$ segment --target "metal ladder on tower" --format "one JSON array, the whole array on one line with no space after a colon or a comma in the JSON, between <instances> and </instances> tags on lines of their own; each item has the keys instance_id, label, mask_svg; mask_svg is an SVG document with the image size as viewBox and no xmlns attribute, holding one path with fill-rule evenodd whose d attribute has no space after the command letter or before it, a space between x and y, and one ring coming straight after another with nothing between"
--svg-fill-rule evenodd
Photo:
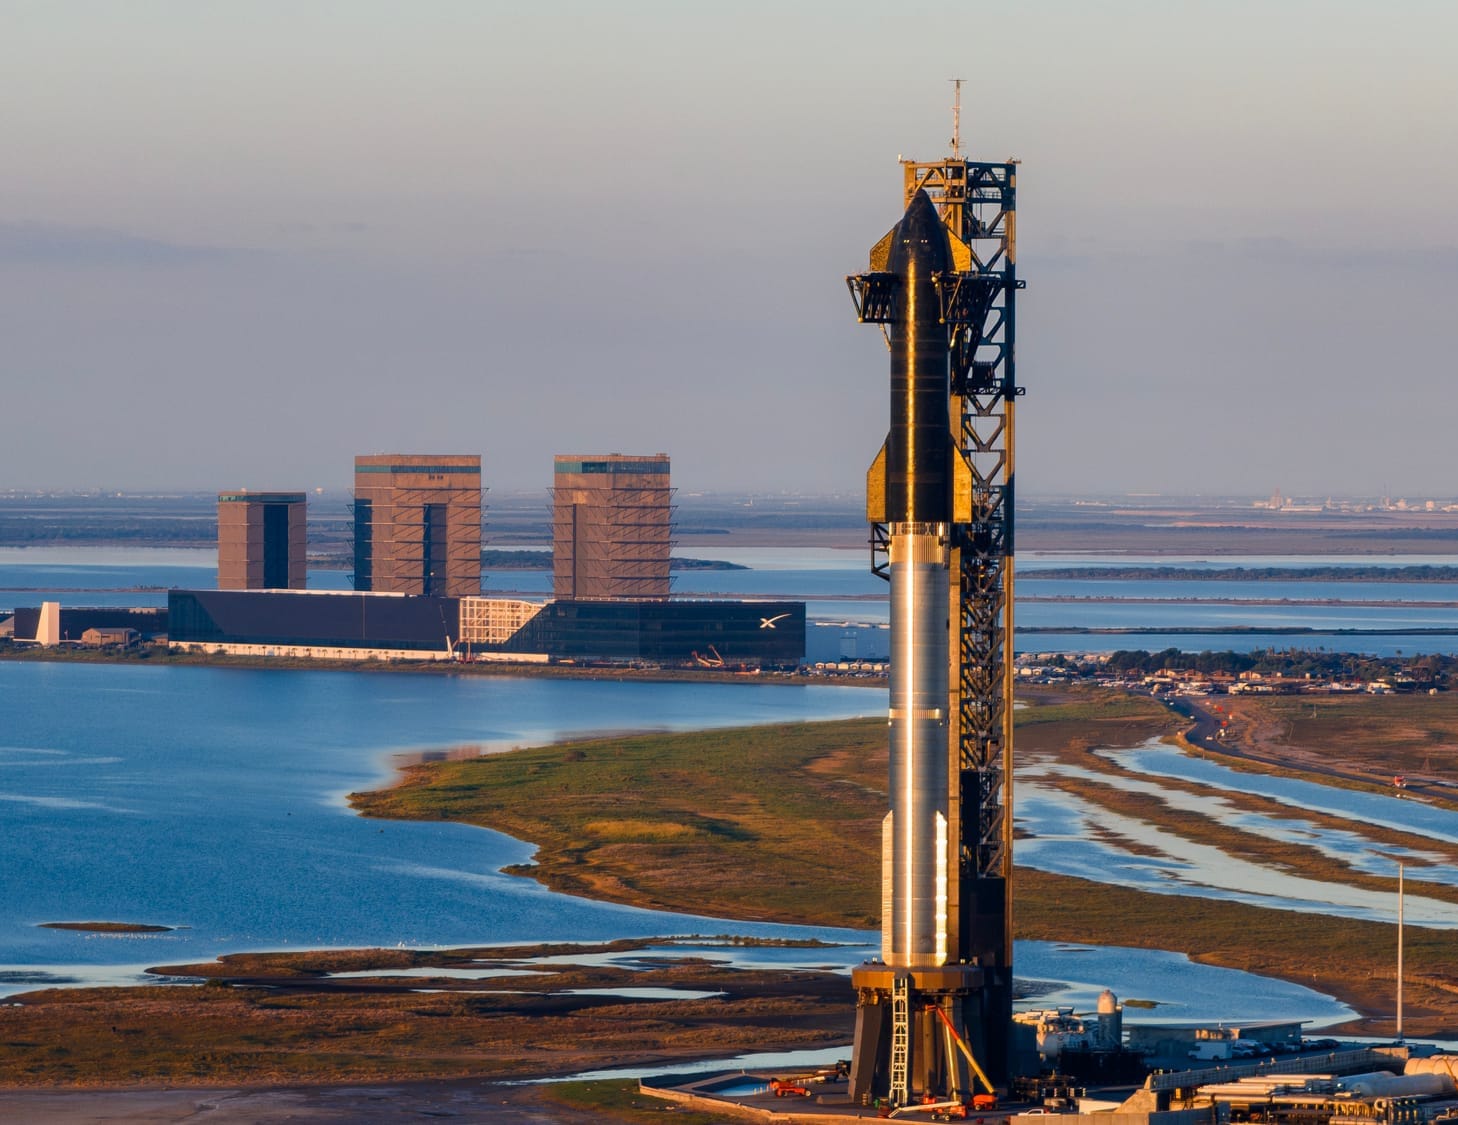
<instances>
[{"instance_id":1,"label":"metal ladder on tower","mask_svg":"<svg viewBox=\"0 0 1458 1125\"><path fill-rule=\"evenodd\" d=\"M910 1023L909 978L899 975L892 982L892 1027L889 1098L893 1106L899 1107L908 1104L909 1041Z\"/></svg>"}]
</instances>

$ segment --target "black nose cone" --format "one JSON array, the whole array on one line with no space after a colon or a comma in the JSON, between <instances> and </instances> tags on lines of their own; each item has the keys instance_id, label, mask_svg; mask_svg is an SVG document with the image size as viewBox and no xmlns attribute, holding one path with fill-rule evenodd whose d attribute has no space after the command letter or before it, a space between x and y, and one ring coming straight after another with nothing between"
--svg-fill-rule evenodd
<instances>
[{"instance_id":1,"label":"black nose cone","mask_svg":"<svg viewBox=\"0 0 1458 1125\"><path fill-rule=\"evenodd\" d=\"M914 263L920 272L944 271L952 269L950 245L945 227L925 189L917 191L897 228L890 250L888 268L890 273L902 273Z\"/></svg>"}]
</instances>

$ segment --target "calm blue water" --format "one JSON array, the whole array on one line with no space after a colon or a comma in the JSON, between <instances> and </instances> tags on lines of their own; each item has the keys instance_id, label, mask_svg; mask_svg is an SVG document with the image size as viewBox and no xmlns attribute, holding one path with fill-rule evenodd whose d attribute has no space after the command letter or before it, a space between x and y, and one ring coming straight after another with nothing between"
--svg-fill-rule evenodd
<instances>
[{"instance_id":1,"label":"calm blue water","mask_svg":"<svg viewBox=\"0 0 1458 1125\"><path fill-rule=\"evenodd\" d=\"M869 603L866 613L884 615L886 583L869 572L870 550L840 550L829 548L732 548L697 545L679 553L698 558L710 558L750 568L746 570L674 571L672 589L676 597L739 597L802 600L833 605L842 600ZM552 581L548 571L488 570L482 583L487 592L517 592L532 596L550 596Z\"/></svg>"},{"instance_id":2,"label":"calm blue water","mask_svg":"<svg viewBox=\"0 0 1458 1125\"><path fill-rule=\"evenodd\" d=\"M1078 651L1126 648L1234 649L1301 646L1379 653L1458 653L1458 604L1456 583L1149 581L1038 579L1038 572L1054 566L1178 565L1191 567L1348 565L1397 566L1451 563L1447 557L1330 558L1245 556L1215 559L1042 553L1019 557L1022 597L1016 611L1018 628L1046 630L1017 636L1018 651ZM746 565L749 570L684 572L674 576L678 596L804 599L811 623L846 623L859 642L845 642L841 633L811 631L810 660L885 657L888 646L882 629L889 620L886 584L868 572L868 551L824 548L719 548L698 545L688 553ZM0 604L35 605L47 594L69 605L163 605L167 586L210 588L216 583L215 553L209 550L86 548L0 548ZM550 596L551 575L538 571L487 571L483 587L491 595ZM312 589L347 589L346 571L311 571ZM1254 599L1325 601L1330 605L1252 605ZM1127 634L1082 634L1079 629L1129 629ZM1450 635L1424 636L1414 629L1450 629ZM1386 606L1352 603L1396 600L1411 604ZM1210 631L1233 627L1254 630L1241 635ZM1306 635L1273 631L1291 629L1318 630ZM1246 604L1211 604L1216 599Z\"/></svg>"},{"instance_id":3,"label":"calm blue water","mask_svg":"<svg viewBox=\"0 0 1458 1125\"><path fill-rule=\"evenodd\" d=\"M1158 742L1133 749L1114 752L1110 755L1145 776L1177 778L1227 791L1262 796L1293 808L1344 817L1360 825L1381 827L1450 843L1458 843L1458 812L1405 796L1335 788L1305 780L1234 770L1216 761L1184 754Z\"/></svg>"},{"instance_id":4,"label":"calm blue water","mask_svg":"<svg viewBox=\"0 0 1458 1125\"><path fill-rule=\"evenodd\" d=\"M43 600L60 600L64 606L165 606L168 588L203 589L216 588L216 551L186 548L45 547L18 548L0 546L0 610L37 605ZM311 589L349 589L348 575L345 571L311 570L308 584Z\"/></svg>"},{"instance_id":5,"label":"calm blue water","mask_svg":"<svg viewBox=\"0 0 1458 1125\"><path fill-rule=\"evenodd\" d=\"M1136 650L1156 651L1171 648L1187 652L1221 651L1248 652L1271 649L1296 649L1359 653L1377 656L1412 655L1425 653L1458 654L1458 636L1371 635L1294 635L1258 631L1240 634L1203 633L1196 631L1170 633L1127 633L1119 635L1051 632L1018 636L1017 652L1052 653Z\"/></svg>"},{"instance_id":6,"label":"calm blue water","mask_svg":"<svg viewBox=\"0 0 1458 1125\"><path fill-rule=\"evenodd\" d=\"M1059 628L1073 626L1085 628L1187 628L1191 633L1213 628L1246 627L1332 629L1370 629L1397 630L1421 628L1445 628L1458 633L1458 607L1419 606L1383 607L1342 605L1254 606L1199 603L1176 604L1128 602L1048 603L1018 603L1016 618L1019 627Z\"/></svg>"},{"instance_id":7,"label":"calm blue water","mask_svg":"<svg viewBox=\"0 0 1458 1125\"><path fill-rule=\"evenodd\" d=\"M166 604L166 589L171 586L216 586L216 553L186 549L68 548L0 548L0 609L38 605L43 600L60 600L65 605L108 606L157 606Z\"/></svg>"},{"instance_id":8,"label":"calm blue water","mask_svg":"<svg viewBox=\"0 0 1458 1125\"><path fill-rule=\"evenodd\" d=\"M549 893L528 880L496 874L498 867L529 860L532 848L495 833L467 826L370 821L347 811L343 794L387 782L392 752L467 744L495 747L539 743L571 734L626 729L686 729L874 713L884 707L884 691L807 685L679 684L453 677L429 675L20 663L0 665L0 971L26 966L157 964L260 948L596 939L670 932L784 932L784 928L734 924L632 910ZM35 928L44 921L128 921L187 927L159 938L107 938Z\"/></svg>"},{"instance_id":9,"label":"calm blue water","mask_svg":"<svg viewBox=\"0 0 1458 1125\"><path fill-rule=\"evenodd\" d=\"M1309 914L1326 915L1390 923L1396 920L1396 895L1338 883L1302 877L1279 868L1239 858L1213 845L1196 843L1132 817L1123 816L1069 794L1053 790L1020 774L1016 819L1030 837L1018 843L1018 863L1037 869L1163 895L1217 899ZM1458 906L1423 896L1414 876L1406 900L1408 925L1451 930L1458 927ZM1326 841L1300 830L1299 817L1279 821L1272 837L1290 839L1321 852ZM1374 863L1353 863L1356 868L1381 866L1382 874L1395 875L1396 860L1377 843L1368 843ZM1441 870L1422 869L1433 882L1444 882ZM1060 768L1055 772L1079 776L1079 772ZM1240 826L1241 818L1231 817L1231 827ZM1360 847L1353 833L1349 847Z\"/></svg>"},{"instance_id":10,"label":"calm blue water","mask_svg":"<svg viewBox=\"0 0 1458 1125\"><path fill-rule=\"evenodd\" d=\"M1020 552L1018 556L1019 571L1056 568L1075 567L1174 566L1196 569L1261 568L1270 566L1331 567L1402 566L1450 566L1456 559L1452 554L1427 555L1311 555L1289 556L1251 555L1223 555L1214 557L1201 555L1154 555L1041 550Z\"/></svg>"},{"instance_id":11,"label":"calm blue water","mask_svg":"<svg viewBox=\"0 0 1458 1125\"><path fill-rule=\"evenodd\" d=\"M1444 582L1284 580L1280 581L1188 580L1045 579L1037 578L1037 572L1020 570L1018 576L1020 592L1024 597L1097 599L1101 598L1247 601L1264 600L1404 601L1422 604L1458 602L1458 583Z\"/></svg>"},{"instance_id":12,"label":"calm blue water","mask_svg":"<svg viewBox=\"0 0 1458 1125\"><path fill-rule=\"evenodd\" d=\"M1121 1000L1155 1000L1158 1007L1148 1010L1126 1009L1125 1023L1224 1020L1310 1020L1319 1025L1342 1021L1353 1016L1351 1010L1329 997L1290 982L1192 962L1184 954L1119 947L1103 947L1024 941L1016 943L1015 964L1018 978L1063 982L1060 988L1026 1007L1071 1005L1084 1012L1095 1010L1101 989L1110 987Z\"/></svg>"}]
</instances>

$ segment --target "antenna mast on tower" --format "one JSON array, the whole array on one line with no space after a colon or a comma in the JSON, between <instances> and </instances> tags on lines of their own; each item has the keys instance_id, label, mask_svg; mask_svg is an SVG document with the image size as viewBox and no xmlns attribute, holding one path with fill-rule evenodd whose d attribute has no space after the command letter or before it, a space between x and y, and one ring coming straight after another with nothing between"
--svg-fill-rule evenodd
<instances>
[{"instance_id":1,"label":"antenna mast on tower","mask_svg":"<svg viewBox=\"0 0 1458 1125\"><path fill-rule=\"evenodd\" d=\"M958 160L961 156L960 135L961 89L964 80L960 78L955 78L950 80L954 86L953 125L953 131L951 141L951 157Z\"/></svg>"}]
</instances>

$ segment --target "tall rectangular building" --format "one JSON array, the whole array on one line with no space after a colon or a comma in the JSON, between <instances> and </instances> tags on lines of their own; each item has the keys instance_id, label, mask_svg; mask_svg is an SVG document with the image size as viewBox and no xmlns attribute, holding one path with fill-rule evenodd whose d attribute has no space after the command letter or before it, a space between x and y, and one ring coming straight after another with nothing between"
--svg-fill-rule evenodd
<instances>
[{"instance_id":1,"label":"tall rectangular building","mask_svg":"<svg viewBox=\"0 0 1458 1125\"><path fill-rule=\"evenodd\" d=\"M358 591L455 596L478 596L481 588L481 477L479 455L387 455L356 456L354 495L354 589Z\"/></svg>"},{"instance_id":2,"label":"tall rectangular building","mask_svg":"<svg viewBox=\"0 0 1458 1125\"><path fill-rule=\"evenodd\" d=\"M262 589L304 589L306 585L306 494L302 492L251 492L245 490L219 493L218 499L218 587L227 590Z\"/></svg>"},{"instance_id":3,"label":"tall rectangular building","mask_svg":"<svg viewBox=\"0 0 1458 1125\"><path fill-rule=\"evenodd\" d=\"M601 600L626 599L661 599L669 596L672 506L668 455L632 456L613 454L600 456L560 455L555 458L553 541L554 593L558 599Z\"/></svg>"}]
</instances>

